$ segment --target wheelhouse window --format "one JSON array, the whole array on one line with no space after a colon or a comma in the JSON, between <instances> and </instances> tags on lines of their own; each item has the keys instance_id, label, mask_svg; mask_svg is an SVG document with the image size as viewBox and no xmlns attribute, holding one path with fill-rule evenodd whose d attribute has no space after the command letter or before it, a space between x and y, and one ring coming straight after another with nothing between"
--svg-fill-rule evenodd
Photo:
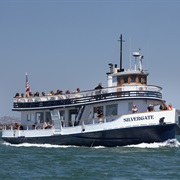
<instances>
[{"instance_id":1,"label":"wheelhouse window","mask_svg":"<svg viewBox=\"0 0 180 180\"><path fill-rule=\"evenodd\" d=\"M128 76L124 76L124 83L128 83Z\"/></svg>"},{"instance_id":2,"label":"wheelhouse window","mask_svg":"<svg viewBox=\"0 0 180 180\"><path fill-rule=\"evenodd\" d=\"M136 77L137 76L133 75L131 76L130 77L131 80L129 81L132 83L136 82Z\"/></svg>"},{"instance_id":3,"label":"wheelhouse window","mask_svg":"<svg viewBox=\"0 0 180 180\"><path fill-rule=\"evenodd\" d=\"M138 82L141 83L142 83L142 76L138 76Z\"/></svg>"},{"instance_id":4,"label":"wheelhouse window","mask_svg":"<svg viewBox=\"0 0 180 180\"><path fill-rule=\"evenodd\" d=\"M139 83L144 84L148 83L147 82L147 77L145 76L138 76L138 79Z\"/></svg>"},{"instance_id":5,"label":"wheelhouse window","mask_svg":"<svg viewBox=\"0 0 180 180\"><path fill-rule=\"evenodd\" d=\"M116 104L110 104L112 105L107 105L106 108L106 116L118 115L116 114L118 114L117 109L118 111L118 105Z\"/></svg>"},{"instance_id":6,"label":"wheelhouse window","mask_svg":"<svg viewBox=\"0 0 180 180\"><path fill-rule=\"evenodd\" d=\"M144 76L143 79L143 84L147 84L147 76Z\"/></svg>"}]
</instances>

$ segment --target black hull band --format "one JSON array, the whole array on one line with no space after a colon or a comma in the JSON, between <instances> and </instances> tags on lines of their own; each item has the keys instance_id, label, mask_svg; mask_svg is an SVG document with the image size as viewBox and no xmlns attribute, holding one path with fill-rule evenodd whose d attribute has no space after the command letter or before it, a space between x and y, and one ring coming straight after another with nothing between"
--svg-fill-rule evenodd
<instances>
[{"instance_id":1,"label":"black hull band","mask_svg":"<svg viewBox=\"0 0 180 180\"><path fill-rule=\"evenodd\" d=\"M97 146L104 146L109 147L122 146L142 143L146 143L161 142L166 141L166 140L175 138L175 130L176 124L162 124L164 125L148 126L142 127L128 128L102 131L87 133L86 132L77 134L69 135L55 135L47 137L11 137L13 138L6 137L2 137L2 139L12 144L28 143L39 144L65 145L86 146L90 147Z\"/></svg>"}]
</instances>

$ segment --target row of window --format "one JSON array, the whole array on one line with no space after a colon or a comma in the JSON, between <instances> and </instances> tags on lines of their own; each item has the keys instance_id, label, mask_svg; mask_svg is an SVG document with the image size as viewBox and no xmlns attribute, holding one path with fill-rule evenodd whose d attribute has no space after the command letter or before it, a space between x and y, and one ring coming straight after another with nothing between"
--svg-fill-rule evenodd
<instances>
[{"instance_id":1,"label":"row of window","mask_svg":"<svg viewBox=\"0 0 180 180\"><path fill-rule=\"evenodd\" d=\"M147 76L143 75L123 75L125 76L121 76L117 78L117 80L118 84L122 84L126 83L130 84L131 83L136 83L147 84Z\"/></svg>"},{"instance_id":2,"label":"row of window","mask_svg":"<svg viewBox=\"0 0 180 180\"><path fill-rule=\"evenodd\" d=\"M34 121L35 119L35 123L44 123L47 119L49 122L52 118L51 117L51 112L49 111L45 111L47 112L37 112L34 114L27 114L27 121ZM110 105L106 105L105 107L101 106L98 106L103 112L105 116L117 115L118 113L118 105L116 104L112 104ZM78 114L78 109L72 109L68 110L68 116L69 117L65 118L65 110L59 110L60 121L61 120L67 120L65 119L72 120L76 120L76 118ZM94 107L93 110L92 116L90 112L90 117L87 118L96 118L96 113L97 115L96 108L98 107ZM33 117L35 114L35 118Z\"/></svg>"}]
</instances>

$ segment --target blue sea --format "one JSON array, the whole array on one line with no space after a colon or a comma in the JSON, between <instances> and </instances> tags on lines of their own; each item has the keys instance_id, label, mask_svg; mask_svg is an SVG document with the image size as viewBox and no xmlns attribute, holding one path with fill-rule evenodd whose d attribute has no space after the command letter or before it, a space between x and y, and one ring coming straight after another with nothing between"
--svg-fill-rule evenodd
<instances>
[{"instance_id":1,"label":"blue sea","mask_svg":"<svg viewBox=\"0 0 180 180\"><path fill-rule=\"evenodd\" d=\"M30 144L12 145L0 139L0 179L5 180L27 180L31 179L44 180L57 180L61 179L66 180L79 180L83 179L88 180L137 180L145 179L149 180L160 179L176 180L180 179L180 136L175 137L177 138L161 143L143 144L121 147L90 147L60 146L44 144L45 145Z\"/></svg>"}]
</instances>

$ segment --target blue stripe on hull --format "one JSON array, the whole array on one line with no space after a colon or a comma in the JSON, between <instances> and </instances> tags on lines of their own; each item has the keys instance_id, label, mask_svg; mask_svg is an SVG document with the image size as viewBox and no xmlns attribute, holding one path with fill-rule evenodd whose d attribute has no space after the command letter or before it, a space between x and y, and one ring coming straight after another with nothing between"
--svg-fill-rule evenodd
<instances>
[{"instance_id":1,"label":"blue stripe on hull","mask_svg":"<svg viewBox=\"0 0 180 180\"><path fill-rule=\"evenodd\" d=\"M4 140L13 144L26 143L45 144L66 145L87 146L91 147L92 146L105 146L109 147L122 146L134 144L145 143L161 142L166 141L166 140L175 138L175 126L177 125L173 124L168 125L163 125L150 126L131 128L120 129L101 131L97 132L85 133L87 132L71 135L56 135L48 137L35 137L27 138L23 137L15 138L7 138L3 137Z\"/></svg>"}]
</instances>

